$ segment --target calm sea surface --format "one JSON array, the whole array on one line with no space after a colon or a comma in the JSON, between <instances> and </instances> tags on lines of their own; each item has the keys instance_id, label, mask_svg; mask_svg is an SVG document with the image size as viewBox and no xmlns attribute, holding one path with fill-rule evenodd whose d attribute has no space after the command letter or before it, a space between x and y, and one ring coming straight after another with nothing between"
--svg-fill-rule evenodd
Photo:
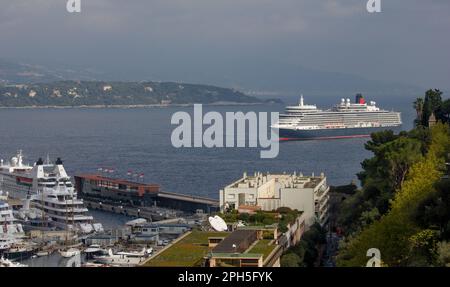
<instances>
[{"instance_id":1,"label":"calm sea surface","mask_svg":"<svg viewBox=\"0 0 450 287\"><path fill-rule=\"evenodd\" d=\"M219 189L242 176L243 171L284 172L300 171L306 174L325 172L330 184L346 184L356 178L355 174L360 171L360 161L372 155L364 149L364 143L368 140L363 138L356 139L288 142L281 143L279 156L274 159L260 159L260 150L255 148L220 148L212 149L200 148L178 149L172 147L170 137L174 127L170 123L172 113L182 110L192 113L192 108L171 108L108 109L0 109L0 158L9 159L18 149L22 149L27 161L31 163L48 154L52 160L61 157L69 174L74 175L87 172L98 172L98 168L103 167L116 169L111 176L120 177L127 177L127 171L131 170L135 173L144 173L146 182L159 183L167 191L218 198ZM282 111L284 106L268 105L266 106L216 106L204 107L204 112L213 110L223 113L231 111L254 111L259 112ZM129 218L124 216L96 211L89 212L108 229L123 225ZM30 266L65 266L68 261L56 253L49 256L29 259L22 262ZM404 125L402 129L411 129L414 114L409 100L391 107L402 112Z\"/></svg>"},{"instance_id":2,"label":"calm sea surface","mask_svg":"<svg viewBox=\"0 0 450 287\"><path fill-rule=\"evenodd\" d=\"M260 148L187 148L177 149L172 147L170 137L174 127L169 123L174 112L182 110L192 112L192 108L169 107L163 108L110 109L87 109L83 108L65 109L0 109L0 157L7 160L19 149L23 149L27 161L31 163L49 154L51 159L61 157L69 174L74 175L87 172L97 172L99 166L116 169L112 176L125 177L128 170L138 173L144 173L146 182L157 183L166 191L198 195L217 198L221 188L242 176L243 171L251 173L255 171L284 172L300 171L307 174L324 172L331 184L346 184L356 178L355 174L360 170L360 161L372 155L363 148L367 139L357 139L292 142L281 143L279 156L274 159L260 159ZM229 111L283 111L284 105L264 105L262 106L214 106L204 107L204 112L212 110L223 113ZM404 130L411 128L414 112L411 107L411 100L391 107L403 113Z\"/></svg>"}]
</instances>

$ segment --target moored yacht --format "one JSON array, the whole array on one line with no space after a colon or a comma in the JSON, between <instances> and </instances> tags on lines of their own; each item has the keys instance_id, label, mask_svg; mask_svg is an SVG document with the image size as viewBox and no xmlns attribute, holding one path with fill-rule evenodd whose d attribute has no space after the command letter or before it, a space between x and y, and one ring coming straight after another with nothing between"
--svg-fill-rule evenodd
<instances>
[{"instance_id":1,"label":"moored yacht","mask_svg":"<svg viewBox=\"0 0 450 287\"><path fill-rule=\"evenodd\" d=\"M88 214L88 210L84 205L83 200L77 198L77 194L72 187L68 187L64 185L51 188L44 188L31 197L31 207L44 213L49 222L50 225L64 230L70 230L83 233L100 232L104 230L100 223L94 223L94 217Z\"/></svg>"},{"instance_id":2,"label":"moored yacht","mask_svg":"<svg viewBox=\"0 0 450 287\"><path fill-rule=\"evenodd\" d=\"M13 213L7 201L9 196L3 194L0 190L0 256L6 258L13 260L16 259L25 259L31 256L34 250L34 246L24 241L25 235L22 226L13 215Z\"/></svg>"},{"instance_id":3,"label":"moored yacht","mask_svg":"<svg viewBox=\"0 0 450 287\"><path fill-rule=\"evenodd\" d=\"M21 220L32 228L45 229L52 227L65 230L70 230L83 233L100 232L104 230L101 224L93 222L93 217L88 214L88 210L84 205L83 200L77 198L77 194L67 173L60 158L53 163L48 159L44 162L41 158L33 165L26 164L21 150L15 155L7 162L1 159L0 170L0 178L4 191L7 191L11 197L23 200L23 208L17 214Z\"/></svg>"},{"instance_id":4,"label":"moored yacht","mask_svg":"<svg viewBox=\"0 0 450 287\"><path fill-rule=\"evenodd\" d=\"M119 252L115 253L110 249L108 250L108 254L99 256L94 256L94 261L100 263L110 265L131 267L136 266L142 263L152 254L153 250L152 248L148 249L144 248L141 252Z\"/></svg>"},{"instance_id":5,"label":"moored yacht","mask_svg":"<svg viewBox=\"0 0 450 287\"><path fill-rule=\"evenodd\" d=\"M25 235L21 224L17 222L17 218L14 218L13 213L7 201L7 197L0 189L0 253L1 253L7 250L13 245L20 242Z\"/></svg>"},{"instance_id":6,"label":"moored yacht","mask_svg":"<svg viewBox=\"0 0 450 287\"><path fill-rule=\"evenodd\" d=\"M24 158L22 151L18 151L16 155L12 157L9 161L0 160L0 178L3 183L3 190L9 193L10 198L25 199L31 195L36 194L39 189L50 188L63 185L69 188L72 187L72 183L64 168L62 160L59 158L52 164L48 158L45 163L40 157L33 166L24 162Z\"/></svg>"}]
</instances>

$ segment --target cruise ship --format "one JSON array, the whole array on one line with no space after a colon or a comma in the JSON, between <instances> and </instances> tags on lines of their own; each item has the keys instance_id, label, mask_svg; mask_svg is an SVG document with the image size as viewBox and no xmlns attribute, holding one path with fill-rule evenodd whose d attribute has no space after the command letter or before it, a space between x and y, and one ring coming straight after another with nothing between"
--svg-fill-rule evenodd
<instances>
[{"instance_id":1,"label":"cruise ship","mask_svg":"<svg viewBox=\"0 0 450 287\"><path fill-rule=\"evenodd\" d=\"M402 126L401 114L398 112L384 110L377 107L374 101L367 103L361 94L357 94L355 104L348 99L342 99L340 103L332 108L327 110L318 109L316 105L308 105L304 103L303 94L300 99L299 105L286 107L286 112L280 116L279 121L271 127L279 130L279 134L280 140L296 140L325 139L363 137L368 136L372 133L377 131Z\"/></svg>"}]
</instances>

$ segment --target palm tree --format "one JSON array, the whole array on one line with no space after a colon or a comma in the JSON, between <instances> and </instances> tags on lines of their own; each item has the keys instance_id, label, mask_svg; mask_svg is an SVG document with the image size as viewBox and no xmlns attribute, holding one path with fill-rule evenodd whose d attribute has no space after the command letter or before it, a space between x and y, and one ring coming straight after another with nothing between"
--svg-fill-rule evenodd
<instances>
[{"instance_id":1,"label":"palm tree","mask_svg":"<svg viewBox=\"0 0 450 287\"><path fill-rule=\"evenodd\" d=\"M414 107L417 113L417 116L416 123L420 123L422 119L424 104L424 99L422 98L417 98L415 102L414 103Z\"/></svg>"}]
</instances>

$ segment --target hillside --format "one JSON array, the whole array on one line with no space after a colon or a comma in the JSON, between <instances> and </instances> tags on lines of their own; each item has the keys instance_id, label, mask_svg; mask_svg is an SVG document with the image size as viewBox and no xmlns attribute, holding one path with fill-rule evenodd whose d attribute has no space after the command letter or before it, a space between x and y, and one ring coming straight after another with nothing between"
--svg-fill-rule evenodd
<instances>
[{"instance_id":1,"label":"hillside","mask_svg":"<svg viewBox=\"0 0 450 287\"><path fill-rule=\"evenodd\" d=\"M59 81L110 81L137 82L141 80L151 79L155 80L194 83L205 83L216 86L232 87L251 95L266 99L276 97L288 101L297 101L300 92L309 98L313 97L316 104L319 99L327 103L331 100L360 92L375 98L379 101L390 100L395 96L401 99L408 95L419 95L423 88L397 83L373 80L367 79L359 76L342 73L316 70L291 63L263 62L255 61L251 64L243 65L238 70L233 62L213 68L204 63L199 63L195 66L179 66L166 70L153 71L144 69L130 70L122 69L118 71L113 69L91 68L60 65L60 66L35 64L31 62L19 62L0 58L0 84L20 84L45 83Z\"/></svg>"},{"instance_id":2,"label":"hillside","mask_svg":"<svg viewBox=\"0 0 450 287\"><path fill-rule=\"evenodd\" d=\"M185 104L200 103L204 104L221 103L259 103L264 102L257 98L248 96L241 92L231 89L205 85L177 83L169 82L116 82L94 81L59 81L55 82L30 84L6 84L0 85L0 107L56 106L92 106L103 105L107 106L116 105L134 105Z\"/></svg>"}]
</instances>

